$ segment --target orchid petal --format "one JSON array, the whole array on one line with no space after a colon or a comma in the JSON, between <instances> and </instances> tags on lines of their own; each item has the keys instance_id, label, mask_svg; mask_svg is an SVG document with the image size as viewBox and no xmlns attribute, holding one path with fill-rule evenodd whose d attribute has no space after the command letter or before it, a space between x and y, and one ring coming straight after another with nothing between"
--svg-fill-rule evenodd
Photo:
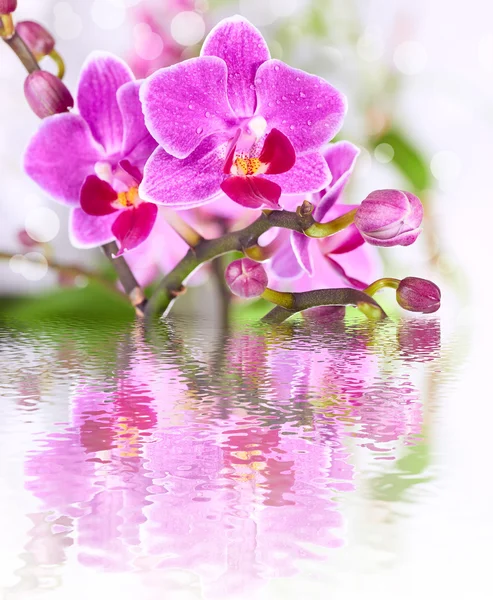
<instances>
[{"instance_id":1,"label":"orchid petal","mask_svg":"<svg viewBox=\"0 0 493 600\"><path fill-rule=\"evenodd\" d=\"M352 223L349 227L329 237L319 240L320 248L323 254L327 255L330 254L345 254L354 250L364 244L364 240L362 236L355 226Z\"/></svg>"},{"instance_id":2,"label":"orchid petal","mask_svg":"<svg viewBox=\"0 0 493 600\"><path fill-rule=\"evenodd\" d=\"M265 174L280 174L289 171L294 165L296 161L296 155L293 147L289 139L281 132L274 128L270 132L265 139L262 151L259 157L260 162L268 165Z\"/></svg>"},{"instance_id":3,"label":"orchid petal","mask_svg":"<svg viewBox=\"0 0 493 600\"><path fill-rule=\"evenodd\" d=\"M55 199L73 206L79 204L80 190L87 176L94 172L94 165L103 158L103 149L94 142L88 126L80 116L73 114L60 114L48 118L42 121L40 128L31 140L24 156L24 167L26 172L41 188Z\"/></svg>"},{"instance_id":4,"label":"orchid petal","mask_svg":"<svg viewBox=\"0 0 493 600\"><path fill-rule=\"evenodd\" d=\"M215 200L220 191L220 187L223 177L222 168L227 146L227 142L224 137L212 136L205 140L190 156L184 159L174 158L159 147L151 156L144 169L144 177L139 190L140 197L157 203L175 207L190 208L202 205Z\"/></svg>"},{"instance_id":5,"label":"orchid petal","mask_svg":"<svg viewBox=\"0 0 493 600\"><path fill-rule=\"evenodd\" d=\"M103 216L97 216L89 215L80 208L74 208L70 216L69 225L69 235L72 245L77 248L86 249L100 246L116 239L111 228L118 214L114 214Z\"/></svg>"},{"instance_id":6,"label":"orchid petal","mask_svg":"<svg viewBox=\"0 0 493 600\"><path fill-rule=\"evenodd\" d=\"M345 282L346 284L359 290L362 290L366 288L368 284L361 281L349 275L341 264L329 256L326 256L326 259L331 266L336 272Z\"/></svg>"},{"instance_id":7,"label":"orchid petal","mask_svg":"<svg viewBox=\"0 0 493 600\"><path fill-rule=\"evenodd\" d=\"M326 160L333 177L330 187L323 196L315 210L314 215L315 219L321 222L325 219L327 213L339 199L353 171L355 165L356 159L360 152L358 148L349 142L344 141L331 144L324 154Z\"/></svg>"},{"instance_id":8,"label":"orchid petal","mask_svg":"<svg viewBox=\"0 0 493 600\"><path fill-rule=\"evenodd\" d=\"M86 61L83 67L79 82L77 97L77 105L81 116L88 123L95 140L104 147L108 156L121 150L124 137L124 124L117 98L117 93L120 87L133 80L133 76L128 66L121 60L112 54L100 52L93 52Z\"/></svg>"},{"instance_id":9,"label":"orchid petal","mask_svg":"<svg viewBox=\"0 0 493 600\"><path fill-rule=\"evenodd\" d=\"M277 175L268 175L269 179L277 184L281 187L283 194L301 194L314 192L318 191L328 185L331 180L331 175L326 162L321 153L314 152L297 157L294 166L287 172Z\"/></svg>"},{"instance_id":10,"label":"orchid petal","mask_svg":"<svg viewBox=\"0 0 493 600\"><path fill-rule=\"evenodd\" d=\"M137 207L129 210L122 211L113 224L112 231L119 243L120 249L117 256L121 255L127 250L131 250L137 247L149 237L157 217L158 208L155 204L144 202Z\"/></svg>"},{"instance_id":11,"label":"orchid petal","mask_svg":"<svg viewBox=\"0 0 493 600\"><path fill-rule=\"evenodd\" d=\"M142 181L143 176L141 170L136 167L127 160L119 161L119 167L129 175L139 185Z\"/></svg>"},{"instance_id":12,"label":"orchid petal","mask_svg":"<svg viewBox=\"0 0 493 600\"><path fill-rule=\"evenodd\" d=\"M232 111L228 101L226 89L227 81L227 68L224 60L211 56L205 56L184 61L171 67L159 70L144 82L141 88L141 98L147 127L151 134L168 153L178 158L185 158L198 147L202 140L214 133L231 130L237 123L237 119Z\"/></svg>"},{"instance_id":13,"label":"orchid petal","mask_svg":"<svg viewBox=\"0 0 493 600\"><path fill-rule=\"evenodd\" d=\"M270 269L274 275L280 279L290 280L294 280L299 278L303 275L304 271L297 259L290 242L290 232L282 229L279 233L280 240L282 245L274 255L270 263Z\"/></svg>"},{"instance_id":14,"label":"orchid petal","mask_svg":"<svg viewBox=\"0 0 493 600\"><path fill-rule=\"evenodd\" d=\"M246 20L239 16L222 20L209 34L204 42L201 52L201 56L215 56L221 58L226 63L228 71L227 90L230 104L238 117L249 117L254 114L257 102L256 94L254 85L255 75L258 68L262 63L270 59L270 55L267 45L260 32Z\"/></svg>"},{"instance_id":15,"label":"orchid petal","mask_svg":"<svg viewBox=\"0 0 493 600\"><path fill-rule=\"evenodd\" d=\"M258 208L262 207L279 208L278 201L281 195L281 188L275 183L265 178L252 176L245 177L239 176L232 176L225 179L221 184L221 188L227 196L237 203L248 208Z\"/></svg>"},{"instance_id":16,"label":"orchid petal","mask_svg":"<svg viewBox=\"0 0 493 600\"><path fill-rule=\"evenodd\" d=\"M346 110L345 98L342 94L321 78L290 67L279 60L269 60L259 67L255 80L258 102L256 113L264 118L271 127L275 127L289 137L297 153L316 150L332 139L341 127Z\"/></svg>"},{"instance_id":17,"label":"orchid petal","mask_svg":"<svg viewBox=\"0 0 493 600\"><path fill-rule=\"evenodd\" d=\"M291 234L291 243L294 254L299 264L308 275L313 276L313 262L310 251L310 244L312 239L301 233L294 231Z\"/></svg>"},{"instance_id":18,"label":"orchid petal","mask_svg":"<svg viewBox=\"0 0 493 600\"><path fill-rule=\"evenodd\" d=\"M81 207L88 215L101 216L111 214L117 210L112 203L119 197L111 186L106 182L93 175L89 175L85 181L81 190L80 201Z\"/></svg>"},{"instance_id":19,"label":"orchid petal","mask_svg":"<svg viewBox=\"0 0 493 600\"><path fill-rule=\"evenodd\" d=\"M155 149L157 145L157 143L148 131L145 123L139 94L142 81L132 81L121 86L117 93L117 100L123 120L124 128L121 155L126 157L133 163L143 167L146 161Z\"/></svg>"}]
</instances>

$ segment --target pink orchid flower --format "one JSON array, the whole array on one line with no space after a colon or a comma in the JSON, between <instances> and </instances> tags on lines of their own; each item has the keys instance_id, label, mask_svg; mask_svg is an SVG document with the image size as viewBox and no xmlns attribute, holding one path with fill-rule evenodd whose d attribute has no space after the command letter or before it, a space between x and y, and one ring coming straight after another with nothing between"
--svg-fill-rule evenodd
<instances>
[{"instance_id":1,"label":"pink orchid flower","mask_svg":"<svg viewBox=\"0 0 493 600\"><path fill-rule=\"evenodd\" d=\"M321 78L290 67L279 60L272 60L265 42L259 31L240 16L221 21L205 40L200 56L158 71L147 80L140 91L147 127L160 146L153 154L146 166L141 191L144 198L173 207L193 208L216 200L222 191L234 201L251 208L277 207L281 193L294 194L313 192L321 189L330 181L330 173L320 149L340 130L346 109L344 97L334 88Z\"/></svg>"},{"instance_id":2,"label":"pink orchid flower","mask_svg":"<svg viewBox=\"0 0 493 600\"><path fill-rule=\"evenodd\" d=\"M120 247L119 254L137 247L149 236L157 216L157 206L141 199L138 192L144 164L157 145L145 127L139 96L140 82L135 80L127 65L115 56L105 53L92 53L84 65L78 85L77 100L78 113L62 113L45 119L28 146L25 156L25 171L36 183L56 200L71 207L70 235L73 245L80 248L96 247L117 239Z\"/></svg>"}]
</instances>

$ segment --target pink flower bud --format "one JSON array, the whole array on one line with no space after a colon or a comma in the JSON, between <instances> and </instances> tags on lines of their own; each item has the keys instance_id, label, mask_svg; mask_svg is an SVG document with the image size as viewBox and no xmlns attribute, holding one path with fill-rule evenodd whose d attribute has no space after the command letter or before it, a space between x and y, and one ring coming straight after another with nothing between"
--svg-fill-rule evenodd
<instances>
[{"instance_id":1,"label":"pink flower bud","mask_svg":"<svg viewBox=\"0 0 493 600\"><path fill-rule=\"evenodd\" d=\"M16 24L16 31L20 36L37 59L39 59L51 53L55 47L55 40L51 34L41 25L33 21L21 21Z\"/></svg>"},{"instance_id":2,"label":"pink flower bud","mask_svg":"<svg viewBox=\"0 0 493 600\"><path fill-rule=\"evenodd\" d=\"M43 118L59 113L67 112L69 108L74 107L74 101L68 89L58 77L46 71L35 71L26 78L24 86L24 92L27 100L32 110L38 117Z\"/></svg>"},{"instance_id":3,"label":"pink flower bud","mask_svg":"<svg viewBox=\"0 0 493 600\"><path fill-rule=\"evenodd\" d=\"M397 301L401 307L412 312L431 313L435 312L440 308L441 293L439 288L432 281L414 277L407 277L401 281L396 291L396 295Z\"/></svg>"},{"instance_id":4,"label":"pink flower bud","mask_svg":"<svg viewBox=\"0 0 493 600\"><path fill-rule=\"evenodd\" d=\"M423 216L423 208L419 199L411 193L395 190L378 190L369 194L358 208L354 220L354 224L367 242L373 245L385 247L399 245L406 246L412 244L416 239L421 231L420 226Z\"/></svg>"},{"instance_id":5,"label":"pink flower bud","mask_svg":"<svg viewBox=\"0 0 493 600\"><path fill-rule=\"evenodd\" d=\"M249 258L244 258L231 262L226 269L225 274L226 283L235 295L245 298L250 298L260 296L265 290L268 284L268 279L267 274L264 268L260 263L256 262Z\"/></svg>"},{"instance_id":6,"label":"pink flower bud","mask_svg":"<svg viewBox=\"0 0 493 600\"><path fill-rule=\"evenodd\" d=\"M15 11L17 7L17 0L0 0L0 15L4 14L3 15L11 13Z\"/></svg>"}]
</instances>

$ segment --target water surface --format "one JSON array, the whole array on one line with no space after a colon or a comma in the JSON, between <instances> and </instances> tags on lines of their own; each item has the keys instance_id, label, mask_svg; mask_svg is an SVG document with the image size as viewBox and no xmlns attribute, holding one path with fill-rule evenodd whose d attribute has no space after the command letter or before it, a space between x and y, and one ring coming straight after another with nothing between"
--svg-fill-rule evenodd
<instances>
[{"instance_id":1,"label":"water surface","mask_svg":"<svg viewBox=\"0 0 493 600\"><path fill-rule=\"evenodd\" d=\"M405 320L375 325L367 322L286 324L276 330L238 325L227 332L177 319L149 333L137 325L114 326L98 323L41 323L35 331L12 325L0 327L0 377L1 521L2 527L0 585L5 599L44 598L234 599L350 597L347 579L396 567L407 550L402 534L412 525L412 507L434 501L440 470L434 459L433 441L443 402L457 378L459 357L453 343L442 342L439 319Z\"/></svg>"}]
</instances>

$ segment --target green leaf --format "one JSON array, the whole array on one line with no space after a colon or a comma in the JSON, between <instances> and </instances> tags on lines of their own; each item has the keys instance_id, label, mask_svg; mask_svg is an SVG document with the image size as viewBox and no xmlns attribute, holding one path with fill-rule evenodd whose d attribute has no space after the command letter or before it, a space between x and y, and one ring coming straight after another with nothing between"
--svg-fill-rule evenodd
<instances>
[{"instance_id":1,"label":"green leaf","mask_svg":"<svg viewBox=\"0 0 493 600\"><path fill-rule=\"evenodd\" d=\"M394 155L392 163L401 173L413 187L414 191L418 193L430 188L432 184L432 177L427 161L415 145L406 137L404 133L396 129L390 129L381 136L372 140L374 148L383 143L389 144L394 149Z\"/></svg>"}]
</instances>

